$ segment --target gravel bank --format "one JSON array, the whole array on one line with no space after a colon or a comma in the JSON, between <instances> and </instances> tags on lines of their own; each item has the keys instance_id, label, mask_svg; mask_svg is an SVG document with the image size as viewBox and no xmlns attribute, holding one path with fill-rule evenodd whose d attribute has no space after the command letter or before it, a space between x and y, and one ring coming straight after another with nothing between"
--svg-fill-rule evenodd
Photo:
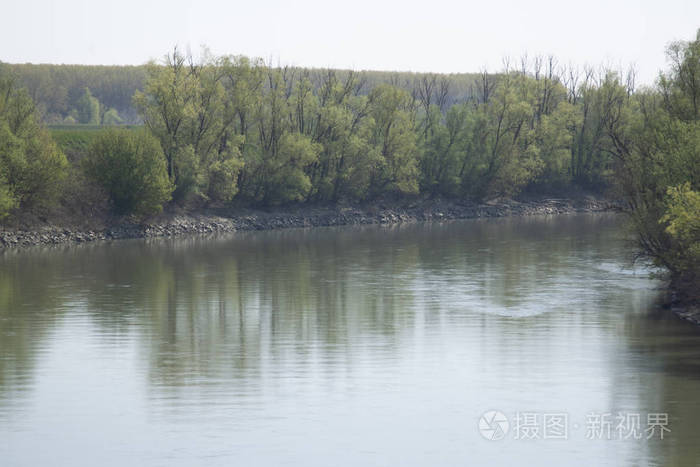
<instances>
[{"instance_id":1,"label":"gravel bank","mask_svg":"<svg viewBox=\"0 0 700 467\"><path fill-rule=\"evenodd\" d=\"M212 210L193 214L164 214L149 221L140 223L118 222L105 228L97 229L74 228L49 224L30 229L14 229L0 230L0 249L7 248L68 243L81 243L102 240L180 236L180 235L303 227L369 224L383 224L460 219L539 215L549 215L620 210L619 203L591 197L586 197L579 199L546 198L524 201L507 200L480 204L475 204L449 200L431 200L395 203L381 203L350 206L329 205L325 206L303 205L275 209L270 211L249 209Z\"/></svg>"}]
</instances>

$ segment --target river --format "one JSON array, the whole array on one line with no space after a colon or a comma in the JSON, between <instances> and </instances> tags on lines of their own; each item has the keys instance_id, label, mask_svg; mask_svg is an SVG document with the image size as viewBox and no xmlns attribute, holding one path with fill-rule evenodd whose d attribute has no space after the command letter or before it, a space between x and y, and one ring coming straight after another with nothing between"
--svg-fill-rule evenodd
<instances>
[{"instance_id":1,"label":"river","mask_svg":"<svg viewBox=\"0 0 700 467\"><path fill-rule=\"evenodd\" d=\"M584 214L385 226L297 229L163 240L134 240L0 252L0 466L163 466L576 465L696 465L700 460L700 330L658 308L662 286L644 265L633 264L634 249L618 214Z\"/></svg>"}]
</instances>

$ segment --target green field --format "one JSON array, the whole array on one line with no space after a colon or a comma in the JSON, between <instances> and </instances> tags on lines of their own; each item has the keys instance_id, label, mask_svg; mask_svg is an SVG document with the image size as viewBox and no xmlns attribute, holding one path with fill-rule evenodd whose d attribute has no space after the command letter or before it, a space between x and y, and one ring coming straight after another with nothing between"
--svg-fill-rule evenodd
<instances>
[{"instance_id":1,"label":"green field","mask_svg":"<svg viewBox=\"0 0 700 467\"><path fill-rule=\"evenodd\" d=\"M62 151L65 153L69 160L73 161L81 159L85 156L88 148L95 138L108 128L115 128L112 126L92 125L75 124L71 125L50 125L47 127L52 137ZM139 125L121 125L116 128L134 129L141 128Z\"/></svg>"}]
</instances>

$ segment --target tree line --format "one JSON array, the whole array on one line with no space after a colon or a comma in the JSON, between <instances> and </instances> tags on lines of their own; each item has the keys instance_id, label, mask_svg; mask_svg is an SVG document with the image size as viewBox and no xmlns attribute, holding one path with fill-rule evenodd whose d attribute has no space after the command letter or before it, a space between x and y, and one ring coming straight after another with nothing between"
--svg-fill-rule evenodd
<instances>
[{"instance_id":1,"label":"tree line","mask_svg":"<svg viewBox=\"0 0 700 467\"><path fill-rule=\"evenodd\" d=\"M367 200L378 196L423 194L475 198L516 195L525 188L566 189L573 185L603 189L612 171L612 142L605 132L618 96L628 100L633 93L633 77L604 70L570 70L564 79L554 58L523 61L516 70L509 65L499 74L481 73L462 102L450 101L450 80L438 75L422 75L408 87L384 82L369 88L363 73L328 71L320 74L297 68L274 67L243 57L208 57L198 62L176 50L161 64L148 64L144 91L137 91L133 100L149 133L160 140L176 202L195 196L207 201L230 201L234 197L254 203L277 204L293 201Z\"/></svg>"},{"instance_id":2,"label":"tree line","mask_svg":"<svg viewBox=\"0 0 700 467\"><path fill-rule=\"evenodd\" d=\"M121 158L129 158L116 147L135 147L124 141L136 138L152 150L155 146L144 141L153 137L159 145L170 190L163 190L161 173L151 178L160 194L150 209L113 205L118 212L144 214L155 211L170 200L182 205L240 202L263 205L303 202L367 201L382 196L443 196L476 199L516 195L523 190L605 189L614 170L613 143L608 131L616 106L627 105L633 94L633 76L605 70L562 68L551 58L522 59L516 67L506 62L502 73L473 75L467 87L457 86L453 76L429 74L369 74L362 72L275 67L241 56L216 57L205 54L199 61L175 49L163 62L144 65L144 87L133 94L132 103L144 125L144 131L108 132L89 150L80 138L72 138L81 151L72 152L70 132L57 136L70 157L70 170L119 178L130 177ZM86 88L76 102L80 121L98 123L101 102ZM22 114L38 125L41 113L28 91L18 85L19 79L5 80L29 110ZM106 167L86 169L100 162Z\"/></svg>"},{"instance_id":3,"label":"tree line","mask_svg":"<svg viewBox=\"0 0 700 467\"><path fill-rule=\"evenodd\" d=\"M112 117L116 114L124 124L138 124L142 122L132 100L133 94L137 91L142 91L147 77L147 66L58 65L50 64L16 64L0 63L0 67L13 74L19 85L26 88L44 122L51 125L67 125L79 123L94 123L115 124ZM409 90L415 81L429 74L404 72L363 71L363 79L367 84L365 89L370 89L381 83L387 83ZM446 99L449 104L463 101L468 97L476 74L459 74L442 75L440 79L450 81L449 92ZM99 121L85 121L84 114L86 89L100 104ZM323 69L304 69L312 77L324 74ZM337 72L341 77L349 71L339 70ZM111 115L104 118L106 113L111 111Z\"/></svg>"},{"instance_id":4,"label":"tree line","mask_svg":"<svg viewBox=\"0 0 700 467\"><path fill-rule=\"evenodd\" d=\"M4 73L13 75L18 85L23 86L36 105L39 116L47 124L101 123L105 114L109 112L107 123L114 123L111 119L115 114L126 123L137 123L139 119L131 100L135 91L142 88L146 75L145 66L98 66L76 65L24 64L14 64L0 63L0 68L4 69ZM99 113L90 120L85 121L85 99L86 91L100 103Z\"/></svg>"}]
</instances>

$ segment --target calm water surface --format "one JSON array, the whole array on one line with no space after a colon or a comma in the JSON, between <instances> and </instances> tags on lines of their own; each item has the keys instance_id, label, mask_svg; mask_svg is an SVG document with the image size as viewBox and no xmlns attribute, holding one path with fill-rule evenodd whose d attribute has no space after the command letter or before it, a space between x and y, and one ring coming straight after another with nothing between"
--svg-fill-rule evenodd
<instances>
[{"instance_id":1,"label":"calm water surface","mask_svg":"<svg viewBox=\"0 0 700 467\"><path fill-rule=\"evenodd\" d=\"M631 267L633 248L626 239L621 218L609 214L378 227L298 230L158 241L130 241L0 253L0 466L170 466L297 465L302 466L417 465L700 465L700 331L656 308L660 286L643 267ZM596 414L619 413L640 416L643 430L649 413L667 413L669 430L663 439L620 439L592 432ZM481 414L498 409L509 421L509 431L501 441L486 440L477 426ZM567 439L543 439L545 414L567 414ZM522 440L528 412L535 439Z\"/></svg>"}]
</instances>

